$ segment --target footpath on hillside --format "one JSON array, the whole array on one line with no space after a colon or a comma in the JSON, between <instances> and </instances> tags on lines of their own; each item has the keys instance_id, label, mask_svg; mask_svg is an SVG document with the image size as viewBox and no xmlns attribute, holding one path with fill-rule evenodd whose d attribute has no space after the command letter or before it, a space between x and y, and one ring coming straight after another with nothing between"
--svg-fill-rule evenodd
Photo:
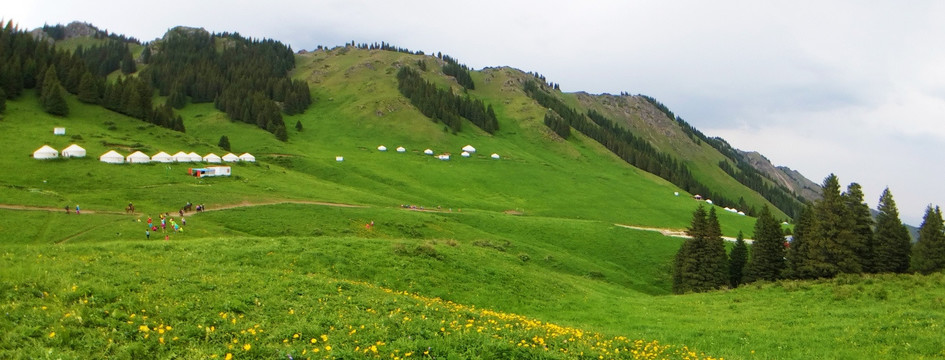
<instances>
[{"instance_id":1,"label":"footpath on hillside","mask_svg":"<svg viewBox=\"0 0 945 360\"><path fill-rule=\"evenodd\" d=\"M620 227L637 230L647 231L658 232L665 236L675 237L688 239L692 237L687 234L685 229L675 229L661 228L643 227L616 223L613 225ZM723 236L722 238L727 241L734 242L736 241L736 238ZM750 239L742 239L749 244L754 240Z\"/></svg>"},{"instance_id":2,"label":"footpath on hillside","mask_svg":"<svg viewBox=\"0 0 945 360\"><path fill-rule=\"evenodd\" d=\"M291 200L282 199L278 200L255 202L245 201L238 203L219 205L203 210L203 212L224 210L237 208L283 204L302 204L351 208L364 208L369 206L355 204L337 203L303 200ZM636 230L657 232L665 236L681 238L692 238L686 234L686 229L657 228L637 226L615 223L614 226ZM64 208L41 207L9 204L0 204L0 209L31 211L65 212ZM127 212L116 211L88 210L82 210L82 214L127 214ZM406 208L410 210L436 212L445 212L441 209L418 209ZM736 238L723 236L723 240L734 242ZM747 243L751 243L752 239L744 239ZM510 215L521 215L519 213Z\"/></svg>"}]
</instances>

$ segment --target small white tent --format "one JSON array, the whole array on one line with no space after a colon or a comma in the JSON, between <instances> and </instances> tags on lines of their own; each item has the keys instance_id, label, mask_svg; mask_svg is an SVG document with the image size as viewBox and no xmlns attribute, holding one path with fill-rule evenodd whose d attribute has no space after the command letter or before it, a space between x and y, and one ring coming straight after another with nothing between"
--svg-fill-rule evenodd
<instances>
[{"instance_id":1,"label":"small white tent","mask_svg":"<svg viewBox=\"0 0 945 360\"><path fill-rule=\"evenodd\" d=\"M188 154L186 154L190 157L190 161L193 162L199 162L203 161L203 157L198 154L195 152L191 152Z\"/></svg>"},{"instance_id":2,"label":"small white tent","mask_svg":"<svg viewBox=\"0 0 945 360\"><path fill-rule=\"evenodd\" d=\"M383 145L381 145L377 147L377 150L382 151L387 151L387 147Z\"/></svg>"},{"instance_id":3,"label":"small white tent","mask_svg":"<svg viewBox=\"0 0 945 360\"><path fill-rule=\"evenodd\" d=\"M140 151L135 151L135 152L129 155L124 159L128 163L146 163L150 162L150 157Z\"/></svg>"},{"instance_id":4,"label":"small white tent","mask_svg":"<svg viewBox=\"0 0 945 360\"><path fill-rule=\"evenodd\" d=\"M341 156L336 156L336 158L335 158L337 162L343 162L344 160L345 159Z\"/></svg>"},{"instance_id":5,"label":"small white tent","mask_svg":"<svg viewBox=\"0 0 945 360\"><path fill-rule=\"evenodd\" d=\"M151 161L165 163L170 163L174 161L173 157L170 156L170 155L165 152L161 151L151 157Z\"/></svg>"},{"instance_id":6,"label":"small white tent","mask_svg":"<svg viewBox=\"0 0 945 360\"><path fill-rule=\"evenodd\" d=\"M34 151L32 156L36 159L50 159L59 157L59 152L53 148L47 145L43 145L42 147Z\"/></svg>"},{"instance_id":7,"label":"small white tent","mask_svg":"<svg viewBox=\"0 0 945 360\"><path fill-rule=\"evenodd\" d=\"M492 155L491 153L491 158L496 159L500 159L500 157L497 153L493 153Z\"/></svg>"},{"instance_id":8,"label":"small white tent","mask_svg":"<svg viewBox=\"0 0 945 360\"><path fill-rule=\"evenodd\" d=\"M476 152L476 150L473 146L469 145L467 145L463 147L462 150L467 152L472 153Z\"/></svg>"},{"instance_id":9,"label":"small white tent","mask_svg":"<svg viewBox=\"0 0 945 360\"><path fill-rule=\"evenodd\" d=\"M403 147L397 147L396 150L398 153L402 153L406 152L406 149Z\"/></svg>"},{"instance_id":10,"label":"small white tent","mask_svg":"<svg viewBox=\"0 0 945 360\"><path fill-rule=\"evenodd\" d=\"M64 157L85 157L87 154L86 150L76 144L72 144L61 151L61 155Z\"/></svg>"},{"instance_id":11,"label":"small white tent","mask_svg":"<svg viewBox=\"0 0 945 360\"><path fill-rule=\"evenodd\" d=\"M66 130L65 127L54 127L54 135L64 135L66 134Z\"/></svg>"},{"instance_id":12,"label":"small white tent","mask_svg":"<svg viewBox=\"0 0 945 360\"><path fill-rule=\"evenodd\" d=\"M241 161L248 162L255 162L256 160L254 156L248 153L245 153L241 155L240 154L239 158Z\"/></svg>"},{"instance_id":13,"label":"small white tent","mask_svg":"<svg viewBox=\"0 0 945 360\"><path fill-rule=\"evenodd\" d=\"M191 160L190 155L182 151L181 151L176 153L172 156L175 162L190 162Z\"/></svg>"},{"instance_id":14,"label":"small white tent","mask_svg":"<svg viewBox=\"0 0 945 360\"><path fill-rule=\"evenodd\" d=\"M470 157L470 153L466 151L465 151L461 153L461 156L464 157Z\"/></svg>"},{"instance_id":15,"label":"small white tent","mask_svg":"<svg viewBox=\"0 0 945 360\"><path fill-rule=\"evenodd\" d=\"M125 161L125 157L119 153L113 150L111 150L100 156L100 161L102 162L114 164L121 164Z\"/></svg>"},{"instance_id":16,"label":"small white tent","mask_svg":"<svg viewBox=\"0 0 945 360\"><path fill-rule=\"evenodd\" d=\"M222 162L222 158L212 153L206 155L201 159L205 162L210 163L220 163Z\"/></svg>"},{"instance_id":17,"label":"small white tent","mask_svg":"<svg viewBox=\"0 0 945 360\"><path fill-rule=\"evenodd\" d=\"M426 149L425 151L424 149L424 154L429 155L433 155L434 153L432 149Z\"/></svg>"},{"instance_id":18,"label":"small white tent","mask_svg":"<svg viewBox=\"0 0 945 360\"><path fill-rule=\"evenodd\" d=\"M450 159L450 155L446 154L440 154L442 155L437 155L437 158L440 160L448 160Z\"/></svg>"},{"instance_id":19,"label":"small white tent","mask_svg":"<svg viewBox=\"0 0 945 360\"><path fill-rule=\"evenodd\" d=\"M230 153L225 154L227 155L222 156L222 161L227 162L236 162L240 161L240 158L234 154Z\"/></svg>"}]
</instances>

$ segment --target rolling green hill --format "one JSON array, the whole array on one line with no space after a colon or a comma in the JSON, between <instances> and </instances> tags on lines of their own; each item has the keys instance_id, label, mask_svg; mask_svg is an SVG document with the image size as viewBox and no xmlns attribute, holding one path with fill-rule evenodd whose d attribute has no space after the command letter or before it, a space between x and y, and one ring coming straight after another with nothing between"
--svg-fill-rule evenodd
<instances>
[{"instance_id":1,"label":"rolling green hill","mask_svg":"<svg viewBox=\"0 0 945 360\"><path fill-rule=\"evenodd\" d=\"M457 358L507 359L634 358L839 358L937 358L945 356L938 340L945 313L939 289L942 275L843 277L832 280L765 284L706 294L670 296L670 262L683 240L615 225L685 229L698 202L673 184L627 164L595 141L579 134L561 140L541 122L546 110L524 94L522 84L532 76L512 68L492 68L470 73L477 87L468 94L495 107L500 129L492 136L466 122L456 135L422 115L397 89L396 69L426 61L425 79L462 94L462 87L438 71L443 64L435 57L349 46L297 55L292 77L309 83L314 103L305 113L284 117L290 133L285 143L253 124L232 122L210 103L190 104L180 110L187 132L177 132L68 98L70 116L57 118L43 112L33 89L8 102L0 124L0 165L0 246L0 331L1 358ZM185 174L193 164L104 164L95 158L106 151L227 153L216 145L225 134L235 153L252 152L258 162L233 164L233 177L195 178ZM716 171L720 154L703 142L704 153L668 140L655 145L682 157L688 150L713 167L714 183L759 205L764 199ZM145 239L145 222L161 213L175 214L186 201L206 205L208 211L186 214L185 232L155 232ZM88 149L88 158L37 160L28 155L45 143L59 150L74 142ZM719 210L724 234L751 233L754 219ZM577 94L558 94L573 106L598 106ZM453 156L445 162L423 153L426 148ZM656 114L651 104L626 97L644 112ZM467 143L478 148L468 159L458 155ZM56 126L66 127L65 136L52 135ZM81 215L64 213L79 203ZM122 211L132 201L138 213Z\"/></svg>"}]
</instances>

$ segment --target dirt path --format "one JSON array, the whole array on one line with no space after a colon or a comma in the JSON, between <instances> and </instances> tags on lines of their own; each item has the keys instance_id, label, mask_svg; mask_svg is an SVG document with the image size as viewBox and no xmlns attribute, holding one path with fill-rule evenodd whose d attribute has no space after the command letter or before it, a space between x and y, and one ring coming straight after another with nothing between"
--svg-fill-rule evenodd
<instances>
[{"instance_id":1,"label":"dirt path","mask_svg":"<svg viewBox=\"0 0 945 360\"><path fill-rule=\"evenodd\" d=\"M254 202L244 201L240 203L220 205L215 206L203 211L214 211L244 207L260 206L280 204L305 204L327 206L353 208L363 208L368 206L361 205L300 200L272 200L274 201ZM65 212L64 208L41 207L9 204L0 204L0 209L31 211ZM133 214L121 211L81 210L81 214L117 214L142 215L140 211ZM70 210L71 215L74 210ZM188 213L193 215L193 212Z\"/></svg>"},{"instance_id":2,"label":"dirt path","mask_svg":"<svg viewBox=\"0 0 945 360\"><path fill-rule=\"evenodd\" d=\"M658 232L665 236L675 237L682 238L692 238L686 234L686 230L684 229L653 228L649 227L644 227L621 224L613 224L616 226L630 229L646 231ZM734 242L737 240L733 237L728 237L722 236L723 240ZM746 243L750 244L754 241L751 239L743 239Z\"/></svg>"}]
</instances>

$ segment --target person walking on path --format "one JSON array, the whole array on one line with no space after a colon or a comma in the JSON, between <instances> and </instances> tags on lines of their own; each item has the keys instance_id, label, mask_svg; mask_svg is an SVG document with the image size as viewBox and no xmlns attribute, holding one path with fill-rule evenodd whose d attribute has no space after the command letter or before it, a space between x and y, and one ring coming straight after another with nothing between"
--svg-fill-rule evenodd
<instances>
[{"instance_id":1,"label":"person walking on path","mask_svg":"<svg viewBox=\"0 0 945 360\"><path fill-rule=\"evenodd\" d=\"M76 214L80 214L80 208L78 204L75 207Z\"/></svg>"},{"instance_id":2,"label":"person walking on path","mask_svg":"<svg viewBox=\"0 0 945 360\"><path fill-rule=\"evenodd\" d=\"M146 239L149 240L150 236L150 229L147 229L146 232Z\"/></svg>"}]
</instances>

